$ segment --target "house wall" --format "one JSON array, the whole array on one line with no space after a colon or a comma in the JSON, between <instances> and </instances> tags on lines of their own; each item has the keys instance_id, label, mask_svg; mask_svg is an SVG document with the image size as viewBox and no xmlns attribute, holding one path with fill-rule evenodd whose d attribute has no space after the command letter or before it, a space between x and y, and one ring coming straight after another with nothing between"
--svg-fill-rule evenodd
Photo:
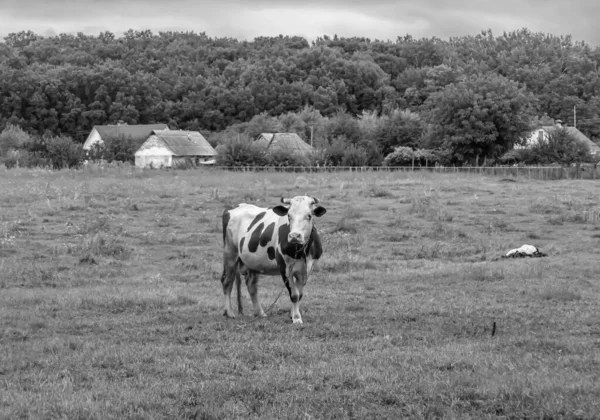
<instances>
[{"instance_id":1,"label":"house wall","mask_svg":"<svg viewBox=\"0 0 600 420\"><path fill-rule=\"evenodd\" d=\"M168 155L135 155L135 166L139 168L167 168L172 166L172 156Z\"/></svg>"},{"instance_id":2,"label":"house wall","mask_svg":"<svg viewBox=\"0 0 600 420\"><path fill-rule=\"evenodd\" d=\"M91 146L95 143L99 143L102 144L103 142L99 133L94 127L84 143L83 148L85 150L89 150L93 147Z\"/></svg>"},{"instance_id":3,"label":"house wall","mask_svg":"<svg viewBox=\"0 0 600 420\"><path fill-rule=\"evenodd\" d=\"M135 166L141 168L154 167L152 168L171 167L172 165L172 153L156 135L151 135L142 145L135 154Z\"/></svg>"}]
</instances>

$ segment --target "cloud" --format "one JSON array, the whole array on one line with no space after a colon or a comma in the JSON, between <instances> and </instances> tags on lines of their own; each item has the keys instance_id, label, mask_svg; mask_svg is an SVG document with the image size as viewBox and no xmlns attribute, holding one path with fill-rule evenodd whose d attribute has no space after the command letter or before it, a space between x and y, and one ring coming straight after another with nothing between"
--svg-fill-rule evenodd
<instances>
[{"instance_id":1,"label":"cloud","mask_svg":"<svg viewBox=\"0 0 600 420\"><path fill-rule=\"evenodd\" d=\"M600 45L600 31L596 30L595 16L600 15L600 1L580 0L575 8L571 3L555 0L520 0L486 1L459 0L451 2L436 0L403 1L375 0L368 2L356 0L233 0L210 1L206 0L128 0L3 0L0 5L0 37L12 32L31 30L39 34L84 32L92 35L108 29L118 35L129 29L139 30L149 29L155 32L170 30L205 32L210 36L252 39L257 36L300 35L310 40L323 35L357 36L375 39L392 39L409 34L416 38L436 36L442 38L475 34L490 27L496 35L525 27L535 32L552 33L556 35L572 34L575 39Z\"/></svg>"}]
</instances>

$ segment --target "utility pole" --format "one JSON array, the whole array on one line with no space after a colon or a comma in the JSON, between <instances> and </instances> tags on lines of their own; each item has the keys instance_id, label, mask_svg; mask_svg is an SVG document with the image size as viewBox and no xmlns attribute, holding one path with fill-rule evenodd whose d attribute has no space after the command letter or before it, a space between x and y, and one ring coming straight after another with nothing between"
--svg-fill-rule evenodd
<instances>
[{"instance_id":1,"label":"utility pole","mask_svg":"<svg viewBox=\"0 0 600 420\"><path fill-rule=\"evenodd\" d=\"M574 105L574 128L576 128L576 105Z\"/></svg>"},{"instance_id":2,"label":"utility pole","mask_svg":"<svg viewBox=\"0 0 600 420\"><path fill-rule=\"evenodd\" d=\"M313 127L311 124L310 129L311 129L310 142L311 147L313 147Z\"/></svg>"}]
</instances>

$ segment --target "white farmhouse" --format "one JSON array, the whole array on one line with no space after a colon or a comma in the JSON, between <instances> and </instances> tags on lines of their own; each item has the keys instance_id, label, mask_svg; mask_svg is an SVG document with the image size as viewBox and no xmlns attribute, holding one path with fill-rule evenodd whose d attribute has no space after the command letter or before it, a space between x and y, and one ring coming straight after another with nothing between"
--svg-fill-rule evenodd
<instances>
[{"instance_id":1,"label":"white farmhouse","mask_svg":"<svg viewBox=\"0 0 600 420\"><path fill-rule=\"evenodd\" d=\"M141 168L167 168L185 165L214 164L215 159L217 152L199 132L195 131L167 130L153 130L146 140L135 153L135 166Z\"/></svg>"}]
</instances>

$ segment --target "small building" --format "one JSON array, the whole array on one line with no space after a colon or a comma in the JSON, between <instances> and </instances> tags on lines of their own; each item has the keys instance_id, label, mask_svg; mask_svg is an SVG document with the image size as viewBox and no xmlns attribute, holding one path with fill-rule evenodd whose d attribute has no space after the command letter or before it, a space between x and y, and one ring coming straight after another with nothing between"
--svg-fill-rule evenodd
<instances>
[{"instance_id":1,"label":"small building","mask_svg":"<svg viewBox=\"0 0 600 420\"><path fill-rule=\"evenodd\" d=\"M563 128L576 139L581 143L586 145L589 149L592 156L600 156L600 147L591 140L575 127L564 126L560 120L557 120L556 125L544 126L533 130L527 138L525 145L521 145L515 146L515 149L524 148L529 148L538 143L540 140L547 141L550 132L554 129Z\"/></svg>"},{"instance_id":2,"label":"small building","mask_svg":"<svg viewBox=\"0 0 600 420\"><path fill-rule=\"evenodd\" d=\"M169 130L153 130L145 141L135 153L135 166L141 168L166 168L191 165L195 166L200 165L214 164L217 152L199 132L195 131Z\"/></svg>"},{"instance_id":3,"label":"small building","mask_svg":"<svg viewBox=\"0 0 600 420\"><path fill-rule=\"evenodd\" d=\"M130 139L139 144L144 141L153 130L168 130L168 124L129 125L127 124L117 124L115 125L98 125L93 127L86 140L83 145L83 150L90 150L94 144L103 144L105 139L114 139L125 138Z\"/></svg>"},{"instance_id":4,"label":"small building","mask_svg":"<svg viewBox=\"0 0 600 420\"><path fill-rule=\"evenodd\" d=\"M269 151L286 151L292 154L299 154L304 155L312 153L315 149L300 138L298 134L294 133L261 133L255 141L255 144L262 146Z\"/></svg>"}]
</instances>

